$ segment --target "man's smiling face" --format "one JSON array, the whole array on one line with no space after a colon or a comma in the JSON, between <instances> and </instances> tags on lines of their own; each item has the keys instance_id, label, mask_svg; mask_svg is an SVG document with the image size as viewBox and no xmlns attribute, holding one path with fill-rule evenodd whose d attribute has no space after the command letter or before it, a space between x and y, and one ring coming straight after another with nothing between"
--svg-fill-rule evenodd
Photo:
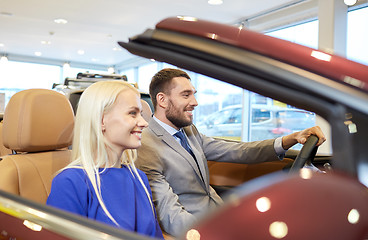
<instances>
[{"instance_id":1,"label":"man's smiling face","mask_svg":"<svg viewBox=\"0 0 368 240\"><path fill-rule=\"evenodd\" d=\"M177 129L187 126L191 125L193 121L193 110L198 104L194 95L196 91L190 80L184 77L174 77L171 82L172 86L169 96L167 94L168 100L168 105L165 112L167 118Z\"/></svg>"}]
</instances>

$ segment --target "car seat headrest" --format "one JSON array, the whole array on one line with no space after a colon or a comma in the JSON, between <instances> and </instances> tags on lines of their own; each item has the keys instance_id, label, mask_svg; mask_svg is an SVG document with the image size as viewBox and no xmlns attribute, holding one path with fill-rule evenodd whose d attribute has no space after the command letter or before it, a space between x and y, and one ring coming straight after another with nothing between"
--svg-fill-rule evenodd
<instances>
[{"instance_id":1,"label":"car seat headrest","mask_svg":"<svg viewBox=\"0 0 368 240\"><path fill-rule=\"evenodd\" d=\"M145 121L149 122L149 121L152 116L152 111L149 105L146 101L141 99L142 109L142 116L145 120Z\"/></svg>"},{"instance_id":2,"label":"car seat headrest","mask_svg":"<svg viewBox=\"0 0 368 240\"><path fill-rule=\"evenodd\" d=\"M3 135L4 145L10 149L21 152L34 152L54 150L70 146L72 141L74 122L74 116L72 108L67 98L63 95L55 91L46 89L30 89L19 92L12 96L4 112L3 131Z\"/></svg>"}]
</instances>

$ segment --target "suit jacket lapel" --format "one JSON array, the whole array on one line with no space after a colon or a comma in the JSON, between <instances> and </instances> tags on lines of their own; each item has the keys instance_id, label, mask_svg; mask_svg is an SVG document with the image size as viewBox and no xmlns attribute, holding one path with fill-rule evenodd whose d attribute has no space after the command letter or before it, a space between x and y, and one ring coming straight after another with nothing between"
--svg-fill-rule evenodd
<instances>
[{"instance_id":1,"label":"suit jacket lapel","mask_svg":"<svg viewBox=\"0 0 368 240\"><path fill-rule=\"evenodd\" d=\"M163 128L153 119L152 118L149 122L149 127L156 135L159 138L164 142L171 148L180 154L192 167L196 173L199 177L201 180L201 175L201 172L205 181L207 183L207 174L205 174L205 169L203 165L203 160L202 160L200 155L196 148L195 148L189 139L188 140L193 152L197 159L198 163L200 167L200 173L198 169L197 165L194 159L191 154L184 149L175 139L172 135L171 135ZM206 186L209 184L204 184Z\"/></svg>"},{"instance_id":2,"label":"suit jacket lapel","mask_svg":"<svg viewBox=\"0 0 368 240\"><path fill-rule=\"evenodd\" d=\"M197 160L201 172L203 177L207 187L208 185L209 187L209 174L207 170L209 168L204 165L207 164L206 159L203 159L202 155L200 151L197 150L202 148L199 146L197 141L193 141L193 135L190 131L186 131L184 127L184 131L185 131L188 138L188 142Z\"/></svg>"}]
</instances>

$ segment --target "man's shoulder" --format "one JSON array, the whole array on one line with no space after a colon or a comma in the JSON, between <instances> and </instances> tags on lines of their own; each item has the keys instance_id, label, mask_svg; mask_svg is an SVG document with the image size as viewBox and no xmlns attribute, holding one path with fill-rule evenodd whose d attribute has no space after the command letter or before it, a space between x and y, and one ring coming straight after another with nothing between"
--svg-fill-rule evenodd
<instances>
[{"instance_id":1,"label":"man's shoulder","mask_svg":"<svg viewBox=\"0 0 368 240\"><path fill-rule=\"evenodd\" d=\"M183 128L184 130L187 134L190 133L195 135L199 134L199 133L195 125L193 124L190 125Z\"/></svg>"},{"instance_id":2,"label":"man's shoulder","mask_svg":"<svg viewBox=\"0 0 368 240\"><path fill-rule=\"evenodd\" d=\"M199 133L199 132L194 124L192 124L190 125L183 128L183 129L189 139L193 140L196 139L195 141L197 141L202 142L203 140L204 135Z\"/></svg>"}]
</instances>

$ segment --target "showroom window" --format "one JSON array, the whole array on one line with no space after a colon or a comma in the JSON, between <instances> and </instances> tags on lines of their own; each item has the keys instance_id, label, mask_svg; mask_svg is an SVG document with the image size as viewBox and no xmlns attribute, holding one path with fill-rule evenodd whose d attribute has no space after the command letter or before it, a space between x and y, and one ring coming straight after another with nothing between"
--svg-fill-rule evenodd
<instances>
[{"instance_id":1,"label":"showroom window","mask_svg":"<svg viewBox=\"0 0 368 240\"><path fill-rule=\"evenodd\" d=\"M94 73L107 74L107 71L103 71L94 69L70 67L43 64L12 61L0 62L0 113L4 111L7 104L12 95L24 89L39 88L52 89L54 84L63 84L65 77L75 78L79 72L89 72Z\"/></svg>"},{"instance_id":2,"label":"showroom window","mask_svg":"<svg viewBox=\"0 0 368 240\"><path fill-rule=\"evenodd\" d=\"M60 67L57 66L40 64L19 62L11 61L5 62L0 62L0 94L0 103L2 103L0 106L0 112L4 112L3 111L7 103L13 94L22 90L32 88L46 88L51 89L54 83L59 83L61 74Z\"/></svg>"},{"instance_id":3,"label":"showroom window","mask_svg":"<svg viewBox=\"0 0 368 240\"><path fill-rule=\"evenodd\" d=\"M135 70L137 69L133 68L129 68L131 69L128 69L119 73L119 74L124 75L126 75L128 82L132 83L136 83L138 81L135 78Z\"/></svg>"},{"instance_id":4,"label":"showroom window","mask_svg":"<svg viewBox=\"0 0 368 240\"><path fill-rule=\"evenodd\" d=\"M194 121L199 131L209 136L223 137L229 139L240 140L242 124L241 120L242 118L242 89L238 87L213 79L209 77L198 74L195 78L191 76L193 84L196 88L197 91L196 96L198 104L194 112Z\"/></svg>"},{"instance_id":5,"label":"showroom window","mask_svg":"<svg viewBox=\"0 0 368 240\"><path fill-rule=\"evenodd\" d=\"M274 31L266 33L266 35L268 35L282 39L286 40L303 45L314 48L318 48L318 20L315 20L289 27Z\"/></svg>"},{"instance_id":6,"label":"showroom window","mask_svg":"<svg viewBox=\"0 0 368 240\"><path fill-rule=\"evenodd\" d=\"M368 44L367 46L368 38L368 29L367 25L368 21L368 7L364 7L356 10L350 11L348 14L348 18L347 51L347 57L352 60L368 65Z\"/></svg>"},{"instance_id":7,"label":"showroom window","mask_svg":"<svg viewBox=\"0 0 368 240\"><path fill-rule=\"evenodd\" d=\"M140 90L148 93L149 91L149 84L153 75L158 71L158 67L156 62L152 62L141 66L138 69L138 76L137 80L138 86Z\"/></svg>"}]
</instances>

